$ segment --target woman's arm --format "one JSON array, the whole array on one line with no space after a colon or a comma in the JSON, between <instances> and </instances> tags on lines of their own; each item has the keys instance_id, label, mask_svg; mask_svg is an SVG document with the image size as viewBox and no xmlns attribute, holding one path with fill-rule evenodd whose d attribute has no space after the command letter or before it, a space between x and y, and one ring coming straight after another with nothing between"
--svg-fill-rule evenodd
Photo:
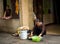
<instances>
[{"instance_id":1,"label":"woman's arm","mask_svg":"<svg viewBox=\"0 0 60 44\"><path fill-rule=\"evenodd\" d=\"M6 17L6 12L5 10L3 17Z\"/></svg>"},{"instance_id":2,"label":"woman's arm","mask_svg":"<svg viewBox=\"0 0 60 44\"><path fill-rule=\"evenodd\" d=\"M45 29L45 26L43 22L42 24L42 32L38 35L40 36L44 33Z\"/></svg>"},{"instance_id":3,"label":"woman's arm","mask_svg":"<svg viewBox=\"0 0 60 44\"><path fill-rule=\"evenodd\" d=\"M31 38L33 35L33 30L31 30Z\"/></svg>"}]
</instances>

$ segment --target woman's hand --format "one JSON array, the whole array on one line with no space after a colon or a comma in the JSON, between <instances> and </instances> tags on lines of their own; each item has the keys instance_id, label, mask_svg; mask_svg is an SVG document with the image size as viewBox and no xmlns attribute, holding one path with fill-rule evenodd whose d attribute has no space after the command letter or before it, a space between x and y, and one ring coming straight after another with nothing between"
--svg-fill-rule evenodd
<instances>
[{"instance_id":1,"label":"woman's hand","mask_svg":"<svg viewBox=\"0 0 60 44\"><path fill-rule=\"evenodd\" d=\"M31 36L32 38L33 34L31 31Z\"/></svg>"},{"instance_id":2,"label":"woman's hand","mask_svg":"<svg viewBox=\"0 0 60 44\"><path fill-rule=\"evenodd\" d=\"M4 17L4 19L11 19L13 17L10 16L8 17Z\"/></svg>"},{"instance_id":3,"label":"woman's hand","mask_svg":"<svg viewBox=\"0 0 60 44\"><path fill-rule=\"evenodd\" d=\"M41 34L38 36L41 37L43 35Z\"/></svg>"}]
</instances>

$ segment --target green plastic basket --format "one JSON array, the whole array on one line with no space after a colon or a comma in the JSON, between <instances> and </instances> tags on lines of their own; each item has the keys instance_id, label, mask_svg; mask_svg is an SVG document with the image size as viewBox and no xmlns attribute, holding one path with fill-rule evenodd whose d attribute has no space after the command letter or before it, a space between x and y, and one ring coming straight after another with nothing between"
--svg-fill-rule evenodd
<instances>
[{"instance_id":1,"label":"green plastic basket","mask_svg":"<svg viewBox=\"0 0 60 44\"><path fill-rule=\"evenodd\" d=\"M42 38L43 37L33 36L32 39L32 41L36 42L40 42Z\"/></svg>"}]
</instances>

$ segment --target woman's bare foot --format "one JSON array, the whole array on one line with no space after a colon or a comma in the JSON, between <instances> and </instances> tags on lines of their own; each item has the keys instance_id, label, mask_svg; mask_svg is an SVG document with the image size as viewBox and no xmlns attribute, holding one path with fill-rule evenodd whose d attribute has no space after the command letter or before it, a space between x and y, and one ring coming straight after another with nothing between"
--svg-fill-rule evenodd
<instances>
[{"instance_id":1,"label":"woman's bare foot","mask_svg":"<svg viewBox=\"0 0 60 44\"><path fill-rule=\"evenodd\" d=\"M17 37L19 36L17 33L15 33L13 34L11 35Z\"/></svg>"}]
</instances>

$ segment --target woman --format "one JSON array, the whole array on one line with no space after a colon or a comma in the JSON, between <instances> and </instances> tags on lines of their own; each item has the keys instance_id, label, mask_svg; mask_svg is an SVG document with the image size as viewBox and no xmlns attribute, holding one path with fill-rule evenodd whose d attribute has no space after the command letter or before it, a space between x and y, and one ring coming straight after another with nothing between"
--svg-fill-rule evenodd
<instances>
[{"instance_id":1,"label":"woman","mask_svg":"<svg viewBox=\"0 0 60 44\"><path fill-rule=\"evenodd\" d=\"M41 23L37 18L37 20L35 20L35 25L32 31L31 32L30 37L35 36L35 35L40 37L41 35L42 37L47 34L46 33L45 27L42 21Z\"/></svg>"},{"instance_id":2,"label":"woman","mask_svg":"<svg viewBox=\"0 0 60 44\"><path fill-rule=\"evenodd\" d=\"M8 6L7 4L6 9L2 18L1 16L0 18L5 19L10 19L12 17L11 13L11 9L9 8L9 4Z\"/></svg>"}]
</instances>

